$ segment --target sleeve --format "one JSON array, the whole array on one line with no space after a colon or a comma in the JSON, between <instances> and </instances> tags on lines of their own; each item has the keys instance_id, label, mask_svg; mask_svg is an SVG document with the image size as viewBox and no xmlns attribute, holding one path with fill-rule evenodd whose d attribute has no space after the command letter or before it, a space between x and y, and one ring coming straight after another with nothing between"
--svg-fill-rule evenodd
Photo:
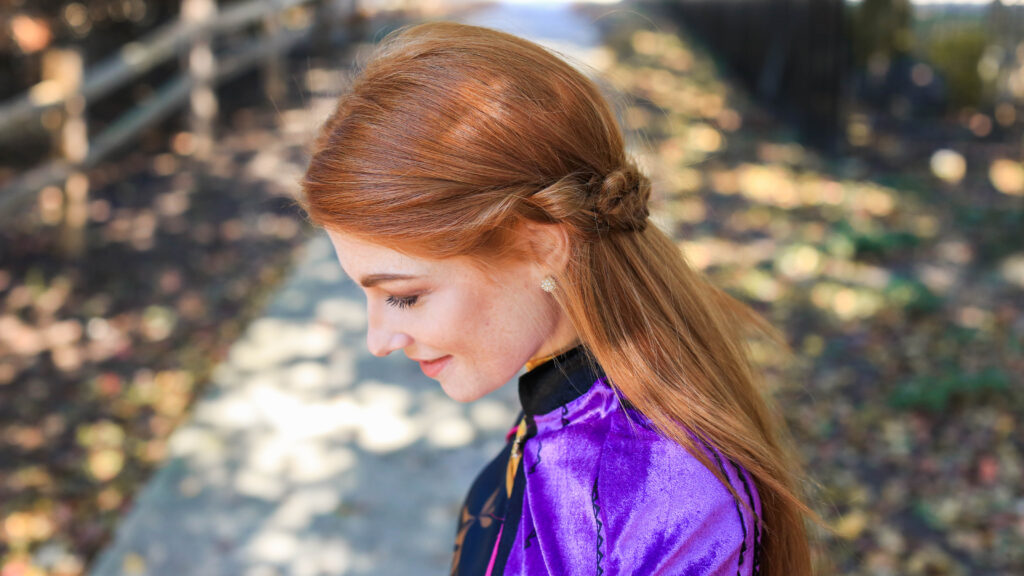
<instances>
[{"instance_id":1,"label":"sleeve","mask_svg":"<svg viewBox=\"0 0 1024 576\"><path fill-rule=\"evenodd\" d=\"M740 504L714 474L684 448L649 429L627 425L608 434L594 492L595 518L599 526L599 557L606 576L631 574L687 576L752 575L758 562L758 525L753 516L760 511L755 488L748 474L711 449L708 454L744 500L749 499L749 507Z\"/></svg>"}]
</instances>

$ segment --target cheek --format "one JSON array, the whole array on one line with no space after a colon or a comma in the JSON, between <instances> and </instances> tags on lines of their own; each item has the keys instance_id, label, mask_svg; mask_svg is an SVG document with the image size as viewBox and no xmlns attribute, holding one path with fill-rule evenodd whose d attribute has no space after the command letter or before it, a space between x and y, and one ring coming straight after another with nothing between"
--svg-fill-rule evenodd
<instances>
[{"instance_id":1,"label":"cheek","mask_svg":"<svg viewBox=\"0 0 1024 576\"><path fill-rule=\"evenodd\" d=\"M526 360L541 343L548 330L548 309L544 301L532 297L531 293L519 285L518 290L506 288L494 298L492 307L486 315L488 330L503 355L512 357L510 361Z\"/></svg>"},{"instance_id":2,"label":"cheek","mask_svg":"<svg viewBox=\"0 0 1024 576\"><path fill-rule=\"evenodd\" d=\"M476 277L468 278L435 303L439 314L430 316L438 322L434 346L445 346L449 353L463 355L480 369L504 371L510 365L526 361L549 329L550 303L546 294L540 293L540 298L530 290L529 281L523 274L513 275L509 274L495 282ZM520 364L512 368L513 372L519 368Z\"/></svg>"},{"instance_id":3,"label":"cheek","mask_svg":"<svg viewBox=\"0 0 1024 576\"><path fill-rule=\"evenodd\" d=\"M435 294L430 302L429 312L417 320L417 339L423 343L450 353L464 355L471 353L491 340L487 336L492 333L499 324L491 299L486 297L480 290L457 289Z\"/></svg>"},{"instance_id":4,"label":"cheek","mask_svg":"<svg viewBox=\"0 0 1024 576\"><path fill-rule=\"evenodd\" d=\"M449 302L445 303L447 312L442 320L448 324L443 329L445 339L452 345L458 348L457 352L474 357L477 362L486 361L485 357L500 354L508 345L510 324L514 321L513 303L509 301L509 295L505 290L478 284L453 294Z\"/></svg>"}]
</instances>

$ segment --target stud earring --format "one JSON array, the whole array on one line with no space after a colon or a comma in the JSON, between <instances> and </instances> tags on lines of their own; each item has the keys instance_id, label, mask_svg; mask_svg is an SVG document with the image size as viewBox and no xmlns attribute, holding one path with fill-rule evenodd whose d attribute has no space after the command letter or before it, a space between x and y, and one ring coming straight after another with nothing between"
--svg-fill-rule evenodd
<instances>
[{"instance_id":1,"label":"stud earring","mask_svg":"<svg viewBox=\"0 0 1024 576\"><path fill-rule=\"evenodd\" d=\"M547 276L540 282L540 288L544 291L548 293L554 293L556 286L555 280L551 276Z\"/></svg>"}]
</instances>

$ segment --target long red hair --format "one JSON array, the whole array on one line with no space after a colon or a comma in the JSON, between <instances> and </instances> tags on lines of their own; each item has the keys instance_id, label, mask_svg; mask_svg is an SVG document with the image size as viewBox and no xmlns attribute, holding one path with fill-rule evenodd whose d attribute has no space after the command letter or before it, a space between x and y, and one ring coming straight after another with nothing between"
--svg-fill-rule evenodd
<instances>
[{"instance_id":1,"label":"long red hair","mask_svg":"<svg viewBox=\"0 0 1024 576\"><path fill-rule=\"evenodd\" d=\"M492 260L513 256L517 232L524 221L561 224L570 238L570 260L554 294L584 343L608 375L613 386L667 436L689 449L714 470L687 430L751 472L762 500L764 535L763 573L772 576L803 576L812 573L804 517L813 514L802 500L799 465L787 447L784 425L759 391L745 342L754 331L782 339L757 313L706 281L688 265L674 242L646 220L650 183L627 156L622 135L611 109L593 82L552 53L527 40L489 29L451 23L431 23L408 28L386 38L324 124L303 183L303 205L314 222L324 227L429 258L469 255Z\"/></svg>"}]
</instances>

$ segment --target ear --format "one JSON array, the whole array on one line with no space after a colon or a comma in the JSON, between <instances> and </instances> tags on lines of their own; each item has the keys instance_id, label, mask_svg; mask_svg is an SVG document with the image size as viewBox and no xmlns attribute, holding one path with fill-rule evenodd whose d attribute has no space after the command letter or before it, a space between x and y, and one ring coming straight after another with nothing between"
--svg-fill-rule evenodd
<instances>
[{"instance_id":1,"label":"ear","mask_svg":"<svg viewBox=\"0 0 1024 576\"><path fill-rule=\"evenodd\" d=\"M541 223L527 220L523 225L522 235L527 242L531 257L533 262L543 275L562 275L568 263L570 255L570 245L569 236L564 225L557 223Z\"/></svg>"}]
</instances>

